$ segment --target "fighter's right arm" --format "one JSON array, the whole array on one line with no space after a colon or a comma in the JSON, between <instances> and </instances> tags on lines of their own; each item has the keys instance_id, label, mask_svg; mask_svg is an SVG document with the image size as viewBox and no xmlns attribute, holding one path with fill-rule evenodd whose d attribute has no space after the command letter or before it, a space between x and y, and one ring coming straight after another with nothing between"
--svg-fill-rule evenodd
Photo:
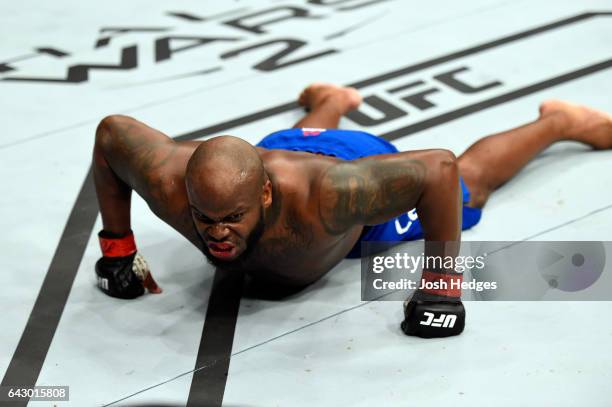
<instances>
[{"instance_id":1,"label":"fighter's right arm","mask_svg":"<svg viewBox=\"0 0 612 407\"><path fill-rule=\"evenodd\" d=\"M147 203L156 215L182 234L199 248L201 243L194 228L188 205L184 183L184 173L186 161L177 157L180 149L186 147L175 142L168 136L130 117L118 115L112 115L102 120L97 129L93 157L93 172L104 229L117 234L127 233L131 230L130 207L132 189L136 191Z\"/></svg>"},{"instance_id":2,"label":"fighter's right arm","mask_svg":"<svg viewBox=\"0 0 612 407\"><path fill-rule=\"evenodd\" d=\"M97 127L93 158L93 165L94 177L105 228L118 232L129 226L129 203L132 189L148 201L149 197L153 198L155 194L151 180L153 172L164 166L172 155L175 148L172 139L160 132L128 116L114 115L104 118Z\"/></svg>"},{"instance_id":3,"label":"fighter's right arm","mask_svg":"<svg viewBox=\"0 0 612 407\"><path fill-rule=\"evenodd\" d=\"M153 279L146 263L137 251L130 218L131 196L133 190L143 197L155 214L182 234L198 247L200 243L190 216L183 179L184 172L173 158L178 146L172 139L134 119L124 116L110 116L102 120L97 129L93 157L93 174L104 229L99 234L102 256L95 265L99 288L108 295L125 299L134 298L143 294L145 286L151 292L157 293L162 292Z\"/></svg>"}]
</instances>

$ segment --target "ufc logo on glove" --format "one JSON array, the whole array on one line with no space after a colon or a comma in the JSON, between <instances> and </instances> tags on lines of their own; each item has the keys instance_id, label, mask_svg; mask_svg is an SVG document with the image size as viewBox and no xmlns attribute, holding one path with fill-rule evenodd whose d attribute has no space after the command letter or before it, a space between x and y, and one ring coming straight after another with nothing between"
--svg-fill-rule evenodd
<instances>
[{"instance_id":1,"label":"ufc logo on glove","mask_svg":"<svg viewBox=\"0 0 612 407\"><path fill-rule=\"evenodd\" d=\"M457 319L456 315L439 314L441 315L437 318L435 318L435 314L428 312L424 312L425 320L420 321L420 325L432 326L433 327L453 328Z\"/></svg>"}]
</instances>

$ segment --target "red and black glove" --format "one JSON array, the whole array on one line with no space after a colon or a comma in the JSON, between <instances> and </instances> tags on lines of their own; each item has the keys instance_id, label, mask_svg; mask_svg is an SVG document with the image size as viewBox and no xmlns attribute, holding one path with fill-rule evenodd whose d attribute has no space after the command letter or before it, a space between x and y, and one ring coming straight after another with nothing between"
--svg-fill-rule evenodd
<instances>
[{"instance_id":1,"label":"red and black glove","mask_svg":"<svg viewBox=\"0 0 612 407\"><path fill-rule=\"evenodd\" d=\"M454 273L440 273L428 271L423 271L422 280L428 282L444 282L447 289L429 289L417 290L410 299L404 303L404 311L405 319L400 326L406 335L417 336L424 338L435 338L459 335L463 331L465 324L465 309L460 299L461 291L462 274Z\"/></svg>"},{"instance_id":2,"label":"red and black glove","mask_svg":"<svg viewBox=\"0 0 612 407\"><path fill-rule=\"evenodd\" d=\"M145 287L150 293L161 293L162 291L151 275L148 265L144 259L137 251L133 233L121 236L102 230L98 235L103 256L96 262L95 269L97 277L97 284L100 289L109 296L125 299L132 299L144 294Z\"/></svg>"}]
</instances>

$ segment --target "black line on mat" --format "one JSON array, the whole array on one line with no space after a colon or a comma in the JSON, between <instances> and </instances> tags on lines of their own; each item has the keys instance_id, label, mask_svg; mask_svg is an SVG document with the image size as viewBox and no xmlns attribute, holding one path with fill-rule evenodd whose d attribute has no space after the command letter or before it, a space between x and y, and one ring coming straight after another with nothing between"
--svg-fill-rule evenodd
<instances>
[{"instance_id":1,"label":"black line on mat","mask_svg":"<svg viewBox=\"0 0 612 407\"><path fill-rule=\"evenodd\" d=\"M453 60L478 53L529 37L595 17L600 16L611 16L612 12L588 12L524 31L471 47L426 61L380 75L361 81L353 83L351 86L359 88L368 86L417 71L421 70Z\"/></svg>"},{"instance_id":2,"label":"black line on mat","mask_svg":"<svg viewBox=\"0 0 612 407\"><path fill-rule=\"evenodd\" d=\"M188 399L187 407L212 406L221 406L228 374L234 334L242 291L243 279L243 273L224 273L216 271L210 296L197 357ZM201 366L209 366L204 369L197 369Z\"/></svg>"},{"instance_id":3,"label":"black line on mat","mask_svg":"<svg viewBox=\"0 0 612 407\"><path fill-rule=\"evenodd\" d=\"M389 141L440 125L459 118L523 97L548 88L603 70L612 67L612 58L598 63L564 74L499 95L486 100L469 105L395 130L379 135Z\"/></svg>"},{"instance_id":4,"label":"black line on mat","mask_svg":"<svg viewBox=\"0 0 612 407\"><path fill-rule=\"evenodd\" d=\"M257 112L226 121L221 123L193 131L174 138L178 141L192 140L222 132L235 127L274 116L291 110L300 107L296 102L291 102L280 105Z\"/></svg>"},{"instance_id":5,"label":"black line on mat","mask_svg":"<svg viewBox=\"0 0 612 407\"><path fill-rule=\"evenodd\" d=\"M451 53L389 72L347 85L358 89L373 85L397 77L425 69L460 58L484 51L538 34L595 17L602 16L611 16L612 12L587 12L517 33L475 46ZM191 140L222 132L237 126L246 124L289 111L298 107L297 103L289 102L220 123L190 132L177 137L176 140Z\"/></svg>"},{"instance_id":6,"label":"black line on mat","mask_svg":"<svg viewBox=\"0 0 612 407\"><path fill-rule=\"evenodd\" d=\"M63 311L98 213L98 208L92 175L91 167L85 179L75 204L71 212L48 270L44 279L37 298L18 344L0 386L32 386L36 383ZM17 399L13 405L18 406L27 406L29 399Z\"/></svg>"},{"instance_id":7,"label":"black line on mat","mask_svg":"<svg viewBox=\"0 0 612 407\"><path fill-rule=\"evenodd\" d=\"M62 58L70 55L70 54L64 51L49 47L44 47L40 48L36 48L39 53L43 53L54 56L60 58Z\"/></svg>"},{"instance_id":8,"label":"black line on mat","mask_svg":"<svg viewBox=\"0 0 612 407\"><path fill-rule=\"evenodd\" d=\"M36 383L67 300L98 213L96 196L90 168L69 217L25 328L2 381L1 386L32 386ZM226 285L216 281L219 273L215 273L215 283L211 293L197 363L219 357L219 352L229 349L224 356L228 361L217 369L203 369L193 378L192 387L199 387L189 393L192 405L200 400L200 392L217 392L206 395L206 399L214 402L222 400L237 315L241 284ZM506 37L361 81L350 85L359 88L366 87L398 76L424 69L462 57L480 52L524 38L597 16L612 15L611 11L582 14L515 34ZM178 136L175 140L190 140L203 137L292 110L298 106L294 101L273 107ZM517 90L503 96L513 95L511 100L536 91L610 67L610 61L606 61L526 88ZM417 128L408 126L400 130L404 132L417 132ZM26 405L29 400L24 399L15 405ZM463 116L477 110L465 110ZM436 122L429 122L429 127L435 126ZM204 377L209 370L214 374ZM501 99L492 105L505 102ZM446 116L445 122L453 119ZM427 128L423 123L419 129ZM211 349L215 355L207 353ZM476 109L472 106L463 109Z\"/></svg>"},{"instance_id":9,"label":"black line on mat","mask_svg":"<svg viewBox=\"0 0 612 407\"><path fill-rule=\"evenodd\" d=\"M193 22L201 22L206 21L206 19L202 17L189 13L185 12L167 12L166 15L170 16Z\"/></svg>"}]
</instances>

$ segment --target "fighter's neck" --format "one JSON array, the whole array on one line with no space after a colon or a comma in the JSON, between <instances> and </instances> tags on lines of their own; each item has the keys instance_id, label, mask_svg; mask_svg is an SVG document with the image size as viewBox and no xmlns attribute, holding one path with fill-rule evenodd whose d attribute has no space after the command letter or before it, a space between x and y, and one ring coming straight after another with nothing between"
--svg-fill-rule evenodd
<instances>
[{"instance_id":1,"label":"fighter's neck","mask_svg":"<svg viewBox=\"0 0 612 407\"><path fill-rule=\"evenodd\" d=\"M282 205L282 194L280 190L280 187L277 182L275 176L270 172L264 169L265 173L266 180L270 180L272 187L272 201L271 205L267 208L265 214L265 218L266 226L270 226L275 224L280 214L281 209Z\"/></svg>"}]
</instances>

